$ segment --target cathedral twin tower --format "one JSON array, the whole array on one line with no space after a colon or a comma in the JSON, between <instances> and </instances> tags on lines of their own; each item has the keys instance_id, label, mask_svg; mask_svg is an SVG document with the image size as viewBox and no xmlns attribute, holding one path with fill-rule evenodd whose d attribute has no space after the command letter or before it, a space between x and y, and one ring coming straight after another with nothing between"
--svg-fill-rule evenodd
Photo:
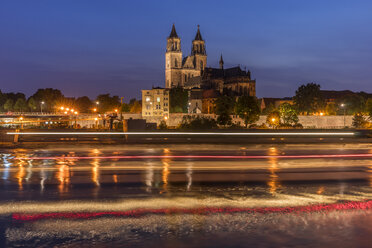
<instances>
[{"instance_id":1,"label":"cathedral twin tower","mask_svg":"<svg viewBox=\"0 0 372 248\"><path fill-rule=\"evenodd\" d=\"M191 55L184 58L182 57L181 44L181 40L178 36L174 24L173 24L171 32L167 40L167 45L165 57L165 76L166 88L183 87L187 81L191 78L195 77L200 76L205 67L207 63L207 57L205 47L205 42L202 38L200 31L199 26L195 37L192 42L192 46Z\"/></svg>"}]
</instances>

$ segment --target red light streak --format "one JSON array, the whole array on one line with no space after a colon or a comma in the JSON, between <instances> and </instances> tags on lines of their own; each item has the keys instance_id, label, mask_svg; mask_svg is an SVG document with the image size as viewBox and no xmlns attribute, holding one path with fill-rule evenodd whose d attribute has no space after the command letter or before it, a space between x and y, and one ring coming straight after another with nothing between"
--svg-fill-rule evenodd
<instances>
[{"instance_id":1,"label":"red light streak","mask_svg":"<svg viewBox=\"0 0 372 248\"><path fill-rule=\"evenodd\" d=\"M124 211L89 212L64 213L40 213L34 214L16 213L12 214L12 219L16 221L35 221L45 219L59 219L63 218L68 219L88 219L100 217L138 217L151 214L159 215L178 214L196 214L200 215L219 214L248 213L257 213L261 214L282 213L282 214L297 213L328 212L326 211L354 210L358 209L363 210L367 210L372 208L372 200L368 201L360 202L355 201L340 203L303 206L291 207L274 207L252 208L247 208L227 207L223 208L213 207L189 208L172 208L150 209L140 209Z\"/></svg>"}]
</instances>

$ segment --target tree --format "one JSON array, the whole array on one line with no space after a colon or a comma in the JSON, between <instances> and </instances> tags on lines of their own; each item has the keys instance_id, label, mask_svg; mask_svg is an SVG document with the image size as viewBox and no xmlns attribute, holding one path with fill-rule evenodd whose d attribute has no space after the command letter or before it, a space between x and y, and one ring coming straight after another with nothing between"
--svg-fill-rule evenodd
<instances>
[{"instance_id":1,"label":"tree","mask_svg":"<svg viewBox=\"0 0 372 248\"><path fill-rule=\"evenodd\" d=\"M279 109L280 117L284 124L287 125L293 125L297 124L299 120L297 114L297 112L294 106L288 103L284 103L280 105Z\"/></svg>"},{"instance_id":2,"label":"tree","mask_svg":"<svg viewBox=\"0 0 372 248\"><path fill-rule=\"evenodd\" d=\"M227 113L225 113L227 112L223 113L219 115L218 115L217 119L217 123L222 126L230 126L232 124L232 120L231 116Z\"/></svg>"},{"instance_id":3,"label":"tree","mask_svg":"<svg viewBox=\"0 0 372 248\"><path fill-rule=\"evenodd\" d=\"M364 128L366 127L368 123L367 121L361 113L356 113L358 114L354 114L352 121L352 126L356 128Z\"/></svg>"},{"instance_id":4,"label":"tree","mask_svg":"<svg viewBox=\"0 0 372 248\"><path fill-rule=\"evenodd\" d=\"M165 121L163 119L160 123L158 128L161 130L166 130L167 129L167 125Z\"/></svg>"},{"instance_id":5,"label":"tree","mask_svg":"<svg viewBox=\"0 0 372 248\"><path fill-rule=\"evenodd\" d=\"M43 106L43 110L48 111L53 111L57 106L58 108L57 103L59 102L63 102L64 98L64 97L60 90L51 88L47 88L43 89L38 89L36 93L31 96L37 103L38 107L40 107L40 102L44 102Z\"/></svg>"},{"instance_id":6,"label":"tree","mask_svg":"<svg viewBox=\"0 0 372 248\"><path fill-rule=\"evenodd\" d=\"M330 103L326 105L325 111L327 115L336 115L338 110L337 105L334 103Z\"/></svg>"},{"instance_id":7,"label":"tree","mask_svg":"<svg viewBox=\"0 0 372 248\"><path fill-rule=\"evenodd\" d=\"M91 112L92 108L93 105L91 100L86 96L81 97L77 98L75 102L76 102L76 108L82 113L86 113Z\"/></svg>"},{"instance_id":8,"label":"tree","mask_svg":"<svg viewBox=\"0 0 372 248\"><path fill-rule=\"evenodd\" d=\"M246 126L255 122L259 119L260 111L257 102L255 98L251 96L242 96L238 98L238 100L235 105L235 113L240 116L239 117L243 119Z\"/></svg>"},{"instance_id":9,"label":"tree","mask_svg":"<svg viewBox=\"0 0 372 248\"><path fill-rule=\"evenodd\" d=\"M19 112L23 112L27 111L28 108L26 100L22 98L19 98L14 105L13 109L15 109L13 110Z\"/></svg>"},{"instance_id":10,"label":"tree","mask_svg":"<svg viewBox=\"0 0 372 248\"><path fill-rule=\"evenodd\" d=\"M37 111L38 107L38 105L34 98L32 97L30 97L27 102L28 106L30 110L30 111L34 112L32 111Z\"/></svg>"},{"instance_id":11,"label":"tree","mask_svg":"<svg viewBox=\"0 0 372 248\"><path fill-rule=\"evenodd\" d=\"M370 120L372 120L372 98L369 98L366 103L366 112L368 115Z\"/></svg>"},{"instance_id":12,"label":"tree","mask_svg":"<svg viewBox=\"0 0 372 248\"><path fill-rule=\"evenodd\" d=\"M117 96L112 96L111 98L110 94L102 94L98 96L97 95L96 101L100 102L99 103L99 107L98 108L99 112L103 113L108 112L113 112L114 110L119 108L121 104L120 103L120 98Z\"/></svg>"},{"instance_id":13,"label":"tree","mask_svg":"<svg viewBox=\"0 0 372 248\"><path fill-rule=\"evenodd\" d=\"M4 111L4 105L7 99L6 95L1 92L1 89L0 91L0 112Z\"/></svg>"},{"instance_id":14,"label":"tree","mask_svg":"<svg viewBox=\"0 0 372 248\"><path fill-rule=\"evenodd\" d=\"M323 98L322 97L320 90L320 85L313 83L309 83L305 85L302 85L298 88L294 97L294 102L299 112L309 114L315 113L321 110L325 107L325 102Z\"/></svg>"},{"instance_id":15,"label":"tree","mask_svg":"<svg viewBox=\"0 0 372 248\"><path fill-rule=\"evenodd\" d=\"M280 116L280 112L277 110L272 111L270 114L267 115L266 122L270 127L277 128L281 123Z\"/></svg>"},{"instance_id":16,"label":"tree","mask_svg":"<svg viewBox=\"0 0 372 248\"><path fill-rule=\"evenodd\" d=\"M215 102L216 109L215 112L218 116L217 121L219 125L231 125L231 116L229 116L233 113L235 104L235 99L234 97L224 96L220 96Z\"/></svg>"},{"instance_id":17,"label":"tree","mask_svg":"<svg viewBox=\"0 0 372 248\"><path fill-rule=\"evenodd\" d=\"M175 87L177 88L172 88L169 93L170 97L170 112L173 113L187 113L188 111L187 107L188 105L188 92L182 88L180 87Z\"/></svg>"},{"instance_id":18,"label":"tree","mask_svg":"<svg viewBox=\"0 0 372 248\"><path fill-rule=\"evenodd\" d=\"M135 101L131 107L130 110L131 113L141 113L142 111L142 105L140 101Z\"/></svg>"},{"instance_id":19,"label":"tree","mask_svg":"<svg viewBox=\"0 0 372 248\"><path fill-rule=\"evenodd\" d=\"M121 106L120 111L124 113L126 113L130 112L130 110L131 106L129 104L125 103L124 102Z\"/></svg>"},{"instance_id":20,"label":"tree","mask_svg":"<svg viewBox=\"0 0 372 248\"><path fill-rule=\"evenodd\" d=\"M343 98L338 101L338 105L344 104L346 114L351 115L357 114L360 113L365 112L366 106L366 100L362 96L355 94L351 95L349 95ZM343 108L339 108L339 114L343 114L344 111Z\"/></svg>"},{"instance_id":21,"label":"tree","mask_svg":"<svg viewBox=\"0 0 372 248\"><path fill-rule=\"evenodd\" d=\"M7 111L11 111L13 110L14 102L12 99L7 99L5 103L3 108Z\"/></svg>"},{"instance_id":22,"label":"tree","mask_svg":"<svg viewBox=\"0 0 372 248\"><path fill-rule=\"evenodd\" d=\"M186 115L188 116L184 116L180 125L179 128L184 129L196 130L207 129L212 129L217 128L217 125L216 120L212 119L214 118L206 117L192 116Z\"/></svg>"}]
</instances>

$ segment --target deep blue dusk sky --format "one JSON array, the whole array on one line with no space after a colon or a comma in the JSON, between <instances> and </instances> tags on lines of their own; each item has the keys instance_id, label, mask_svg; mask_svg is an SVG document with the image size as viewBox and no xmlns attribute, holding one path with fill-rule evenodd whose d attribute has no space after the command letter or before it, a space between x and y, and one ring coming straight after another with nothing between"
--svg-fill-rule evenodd
<instances>
[{"instance_id":1,"label":"deep blue dusk sky","mask_svg":"<svg viewBox=\"0 0 372 248\"><path fill-rule=\"evenodd\" d=\"M191 42L195 35L198 23L201 27L201 33L206 42L208 57L208 66L217 67L221 52L225 61L225 67L240 65L251 70L253 78L257 78L257 96L276 97L292 96L299 85L309 82L321 83L322 89L349 90L372 92L372 1L360 0L296 0L194 1L184 1L66 0L53 1L47 0L0 0L0 88L3 92L20 91L30 95L40 88L51 87L61 89L66 96L88 95L93 98L100 93L112 93L127 98L140 96L140 90L157 86L164 86L164 56L166 39L174 22L181 41L184 56L190 54Z\"/></svg>"}]
</instances>

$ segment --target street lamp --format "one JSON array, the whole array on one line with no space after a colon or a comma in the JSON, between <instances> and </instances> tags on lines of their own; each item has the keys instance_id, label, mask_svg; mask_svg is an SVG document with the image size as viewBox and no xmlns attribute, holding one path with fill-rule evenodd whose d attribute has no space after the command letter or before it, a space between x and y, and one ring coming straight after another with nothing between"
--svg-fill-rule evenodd
<instances>
[{"instance_id":1,"label":"street lamp","mask_svg":"<svg viewBox=\"0 0 372 248\"><path fill-rule=\"evenodd\" d=\"M23 119L22 115L19 119L21 123L21 129L23 129Z\"/></svg>"},{"instance_id":2,"label":"street lamp","mask_svg":"<svg viewBox=\"0 0 372 248\"><path fill-rule=\"evenodd\" d=\"M43 113L43 112L42 108L45 103L44 101L41 101L40 104L41 113Z\"/></svg>"},{"instance_id":3,"label":"street lamp","mask_svg":"<svg viewBox=\"0 0 372 248\"><path fill-rule=\"evenodd\" d=\"M343 110L344 118L343 117L344 120L344 127L346 127L345 121L346 109L345 107L347 106L343 103L341 103L340 107L341 105L341 109L342 107L344 111Z\"/></svg>"}]
</instances>

